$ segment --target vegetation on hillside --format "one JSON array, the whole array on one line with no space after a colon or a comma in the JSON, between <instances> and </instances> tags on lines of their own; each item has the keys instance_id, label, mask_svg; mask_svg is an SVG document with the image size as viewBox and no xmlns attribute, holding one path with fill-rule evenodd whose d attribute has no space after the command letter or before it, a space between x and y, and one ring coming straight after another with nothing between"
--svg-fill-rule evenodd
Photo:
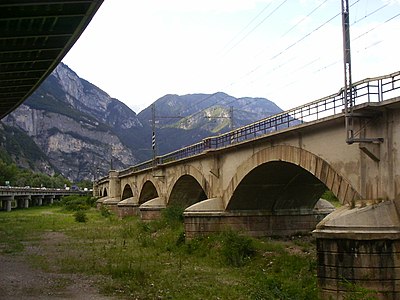
<instances>
[{"instance_id":1,"label":"vegetation on hillside","mask_svg":"<svg viewBox=\"0 0 400 300\"><path fill-rule=\"evenodd\" d=\"M8 126L2 123L0 125L0 136L3 138L0 142L0 159L8 163L15 161L23 162L32 169L35 169L35 163L47 161L47 157L43 152L33 141L26 133L16 127Z\"/></svg>"},{"instance_id":2,"label":"vegetation on hillside","mask_svg":"<svg viewBox=\"0 0 400 300\"><path fill-rule=\"evenodd\" d=\"M64 187L64 184L70 185L70 182L61 175L59 174L52 176L47 175L39 173L33 173L32 171L19 169L15 164L6 164L4 161L0 160L0 185L6 185L6 180L10 186L25 187L23 186L38 187L60 188Z\"/></svg>"},{"instance_id":3,"label":"vegetation on hillside","mask_svg":"<svg viewBox=\"0 0 400 300\"><path fill-rule=\"evenodd\" d=\"M52 176L45 174L33 172L31 170L19 168L12 162L8 155L6 155L4 151L0 151L0 186L7 185L6 182L11 186L18 187L24 187L28 186L33 187L60 188L64 188L64 186L72 186L71 182L60 174L56 174ZM75 184L76 185L81 188L91 188L93 183L89 180L85 180Z\"/></svg>"}]
</instances>

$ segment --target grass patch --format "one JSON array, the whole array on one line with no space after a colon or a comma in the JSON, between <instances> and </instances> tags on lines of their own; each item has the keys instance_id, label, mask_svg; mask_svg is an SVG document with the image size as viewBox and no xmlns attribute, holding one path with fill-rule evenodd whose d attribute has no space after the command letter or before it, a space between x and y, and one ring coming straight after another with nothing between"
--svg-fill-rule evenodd
<instances>
[{"instance_id":1,"label":"grass patch","mask_svg":"<svg viewBox=\"0 0 400 300\"><path fill-rule=\"evenodd\" d=\"M326 190L322 196L321 197L321 198L326 200L330 202L333 206L337 208L342 206L342 205L339 200L333 193L332 191L328 190Z\"/></svg>"},{"instance_id":2,"label":"grass patch","mask_svg":"<svg viewBox=\"0 0 400 300\"><path fill-rule=\"evenodd\" d=\"M160 220L145 223L136 217L129 217L121 220L112 215L106 218L97 210L90 208L84 211L88 218L84 226L74 219L74 210L68 211L60 207L35 207L28 210L17 210L6 213L0 212L0 248L3 253L17 253L23 251L25 245L41 245L33 260L34 266L46 270L99 276L104 279L97 283L103 293L133 299L317 299L315 247L308 240L296 243L269 239L252 239L230 231L185 241L181 210L177 208L166 209ZM43 243L43 238L51 232L50 238L60 235L62 239ZM305 248L307 252L299 250L295 255L288 247Z\"/></svg>"}]
</instances>

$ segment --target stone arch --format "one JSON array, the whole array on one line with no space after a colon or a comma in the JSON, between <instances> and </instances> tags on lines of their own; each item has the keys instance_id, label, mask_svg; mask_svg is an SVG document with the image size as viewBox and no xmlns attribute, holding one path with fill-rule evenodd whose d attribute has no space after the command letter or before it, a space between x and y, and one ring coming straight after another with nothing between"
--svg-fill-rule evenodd
<instances>
[{"instance_id":1,"label":"stone arch","mask_svg":"<svg viewBox=\"0 0 400 300\"><path fill-rule=\"evenodd\" d=\"M133 197L134 194L132 189L130 185L128 184L126 184L123 189L122 195L121 196L121 200L125 200L125 199Z\"/></svg>"},{"instance_id":2,"label":"stone arch","mask_svg":"<svg viewBox=\"0 0 400 300\"><path fill-rule=\"evenodd\" d=\"M210 186L208 182L202 173L196 168L190 165L185 165L177 169L174 173L174 178L170 181L171 183L168 188L167 195L167 203L168 203L175 185L182 177L186 175L191 177L194 179L204 192L207 198L213 197L210 195L211 191Z\"/></svg>"},{"instance_id":3,"label":"stone arch","mask_svg":"<svg viewBox=\"0 0 400 300\"><path fill-rule=\"evenodd\" d=\"M167 205L171 206L172 205L176 205L183 208L186 208L194 204L207 199L207 196L204 190L198 181L191 175L186 174L183 175L175 182L169 195Z\"/></svg>"},{"instance_id":4,"label":"stone arch","mask_svg":"<svg viewBox=\"0 0 400 300\"><path fill-rule=\"evenodd\" d=\"M108 196L108 192L107 187L104 187L102 193L102 197L104 197Z\"/></svg>"},{"instance_id":5,"label":"stone arch","mask_svg":"<svg viewBox=\"0 0 400 300\"><path fill-rule=\"evenodd\" d=\"M155 184L150 180L148 180L144 182L140 191L139 200L139 204L142 204L152 199L159 197L159 193L157 189Z\"/></svg>"},{"instance_id":6,"label":"stone arch","mask_svg":"<svg viewBox=\"0 0 400 300\"><path fill-rule=\"evenodd\" d=\"M332 191L342 204L351 204L353 201L361 198L360 194L356 191L344 177L340 174L327 162L318 156L306 150L291 146L283 145L279 145L263 149L253 155L246 161L240 165L223 194L223 200L226 208L227 207L235 191L244 178L254 169L266 163L274 161L280 162L279 161L293 164L302 168L310 173L323 183L326 187Z\"/></svg>"}]
</instances>

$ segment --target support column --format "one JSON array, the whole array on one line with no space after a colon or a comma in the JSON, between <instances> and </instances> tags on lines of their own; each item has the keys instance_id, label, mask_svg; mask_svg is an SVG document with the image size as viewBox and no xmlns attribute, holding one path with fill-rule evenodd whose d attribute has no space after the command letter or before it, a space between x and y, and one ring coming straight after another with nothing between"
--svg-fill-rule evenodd
<instances>
[{"instance_id":1,"label":"support column","mask_svg":"<svg viewBox=\"0 0 400 300\"><path fill-rule=\"evenodd\" d=\"M32 206L42 206L43 200L43 196L32 196Z\"/></svg>"},{"instance_id":2,"label":"support column","mask_svg":"<svg viewBox=\"0 0 400 300\"><path fill-rule=\"evenodd\" d=\"M49 205L53 204L54 200L54 195L46 195L44 198L44 204L51 204Z\"/></svg>"},{"instance_id":3,"label":"support column","mask_svg":"<svg viewBox=\"0 0 400 300\"><path fill-rule=\"evenodd\" d=\"M29 208L29 202L31 198L32 197L28 196L24 199L24 208Z\"/></svg>"},{"instance_id":4,"label":"support column","mask_svg":"<svg viewBox=\"0 0 400 300\"><path fill-rule=\"evenodd\" d=\"M384 202L351 208L343 207L331 214L318 224L317 228L314 232L317 242L318 267L317 271L318 281L321 293L321 299L341 299L353 296L378 299L400 299L400 220L399 213L400 203L396 201L386 201Z\"/></svg>"},{"instance_id":5,"label":"support column","mask_svg":"<svg viewBox=\"0 0 400 300\"><path fill-rule=\"evenodd\" d=\"M149 221L158 219L162 216L161 215L162 210L166 208L166 201L164 197L157 197L146 202L139 206L140 216L143 222L144 221Z\"/></svg>"},{"instance_id":6,"label":"support column","mask_svg":"<svg viewBox=\"0 0 400 300\"><path fill-rule=\"evenodd\" d=\"M102 201L103 202L98 201L98 204L107 206L110 209L116 213L118 213L118 209L117 205L121 200L121 193L120 180L118 177L118 171L110 170L109 173L109 194L107 198Z\"/></svg>"},{"instance_id":7,"label":"support column","mask_svg":"<svg viewBox=\"0 0 400 300\"><path fill-rule=\"evenodd\" d=\"M118 210L118 216L121 218L128 216L139 215L140 211L139 210L139 201L137 197L131 197L121 201L117 204Z\"/></svg>"},{"instance_id":8,"label":"support column","mask_svg":"<svg viewBox=\"0 0 400 300\"><path fill-rule=\"evenodd\" d=\"M4 196L6 197L2 197L3 208L8 212L10 212L12 208L12 201L14 200L14 196Z\"/></svg>"}]
</instances>

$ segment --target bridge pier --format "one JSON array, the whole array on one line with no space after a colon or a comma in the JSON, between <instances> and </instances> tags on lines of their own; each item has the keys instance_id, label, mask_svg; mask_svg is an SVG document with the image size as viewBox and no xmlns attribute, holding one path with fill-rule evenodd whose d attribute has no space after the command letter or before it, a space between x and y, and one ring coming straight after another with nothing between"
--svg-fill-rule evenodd
<instances>
[{"instance_id":1,"label":"bridge pier","mask_svg":"<svg viewBox=\"0 0 400 300\"><path fill-rule=\"evenodd\" d=\"M102 205L106 207L110 210L114 212L116 214L118 214L118 206L117 206L120 201L120 199L115 197L110 197L106 199L102 202Z\"/></svg>"},{"instance_id":2,"label":"bridge pier","mask_svg":"<svg viewBox=\"0 0 400 300\"><path fill-rule=\"evenodd\" d=\"M20 208L28 208L29 206L29 204L30 196L24 195L26 196L17 196L15 197L17 201L17 207Z\"/></svg>"},{"instance_id":3,"label":"bridge pier","mask_svg":"<svg viewBox=\"0 0 400 300\"><path fill-rule=\"evenodd\" d=\"M379 299L400 299L400 230L399 201L386 201L364 206L360 205L352 209L344 207L336 211L319 223L314 233L317 240L318 280L322 299L343 299L346 294L357 289L359 293L365 293L364 297L373 296Z\"/></svg>"},{"instance_id":4,"label":"bridge pier","mask_svg":"<svg viewBox=\"0 0 400 300\"><path fill-rule=\"evenodd\" d=\"M109 195L104 197L97 200L97 208L100 208L102 205L113 211L114 213L118 214L118 209L117 205L121 200L120 180L118 177L118 172L114 170L110 170L109 173Z\"/></svg>"},{"instance_id":5,"label":"bridge pier","mask_svg":"<svg viewBox=\"0 0 400 300\"><path fill-rule=\"evenodd\" d=\"M323 218L328 214L333 211L333 207L329 207L324 210L312 209L301 209L281 210L273 212L269 211L249 210L225 211L221 198L212 198L193 205L187 208L184 212L185 232L186 238L190 239L200 235L205 235L226 230L232 230L245 233L250 236L256 237L273 236L288 236L300 233L310 233Z\"/></svg>"},{"instance_id":6,"label":"bridge pier","mask_svg":"<svg viewBox=\"0 0 400 300\"><path fill-rule=\"evenodd\" d=\"M143 222L144 221L149 221L159 219L161 216L162 210L166 208L166 199L163 197L157 197L146 202L139 206L140 216Z\"/></svg>"},{"instance_id":7,"label":"bridge pier","mask_svg":"<svg viewBox=\"0 0 400 300\"><path fill-rule=\"evenodd\" d=\"M48 204L50 205L54 203L54 195L46 195L46 197L45 195L43 199L44 203L44 204L48 205Z\"/></svg>"},{"instance_id":8,"label":"bridge pier","mask_svg":"<svg viewBox=\"0 0 400 300\"><path fill-rule=\"evenodd\" d=\"M4 196L2 197L1 198L1 202L3 210L7 210L5 211L10 212L12 208L12 201L14 201L14 196Z\"/></svg>"},{"instance_id":9,"label":"bridge pier","mask_svg":"<svg viewBox=\"0 0 400 300\"><path fill-rule=\"evenodd\" d=\"M137 197L131 197L118 202L117 206L118 210L118 216L121 218L128 216L138 215L140 214L139 207L139 201Z\"/></svg>"},{"instance_id":10,"label":"bridge pier","mask_svg":"<svg viewBox=\"0 0 400 300\"><path fill-rule=\"evenodd\" d=\"M43 204L44 196L42 195L32 195L32 206L42 206Z\"/></svg>"}]
</instances>

